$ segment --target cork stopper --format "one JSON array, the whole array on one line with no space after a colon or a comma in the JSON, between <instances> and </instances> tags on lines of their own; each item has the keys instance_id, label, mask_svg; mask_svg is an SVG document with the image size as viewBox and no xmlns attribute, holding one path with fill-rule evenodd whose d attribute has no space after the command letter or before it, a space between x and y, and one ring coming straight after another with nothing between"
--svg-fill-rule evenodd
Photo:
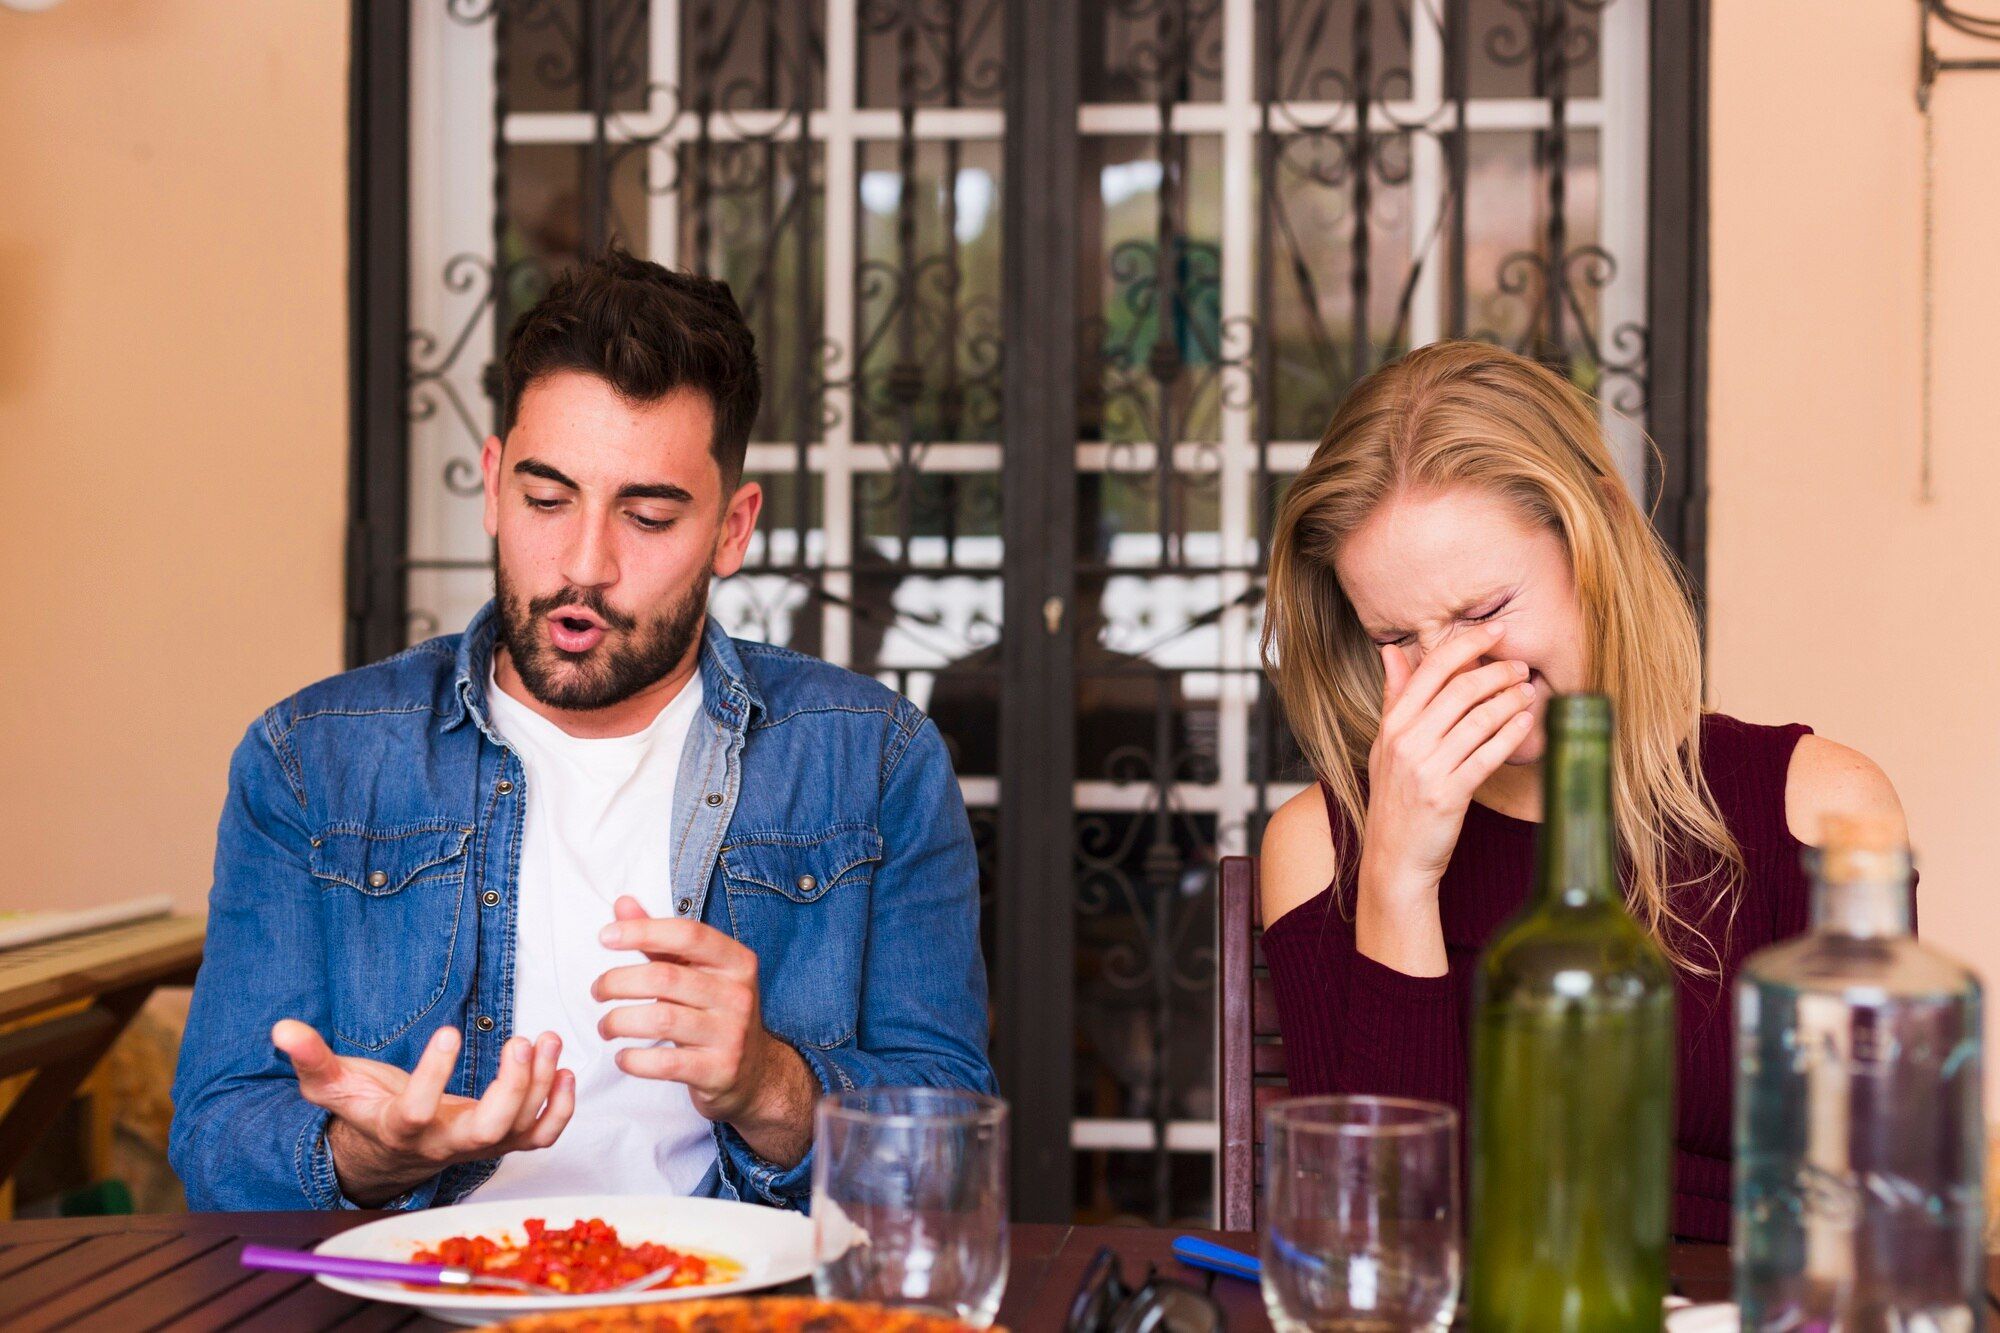
<instances>
[{"instance_id":1,"label":"cork stopper","mask_svg":"<svg viewBox=\"0 0 2000 1333\"><path fill-rule=\"evenodd\" d=\"M1882 853L1889 853L1904 850L1904 842L1894 820L1878 814L1850 813L1833 813L1822 819L1820 845L1828 851L1838 849Z\"/></svg>"},{"instance_id":2,"label":"cork stopper","mask_svg":"<svg viewBox=\"0 0 2000 1333\"><path fill-rule=\"evenodd\" d=\"M1823 818L1816 867L1820 879L1835 882L1891 882L1908 878L1911 857L1903 834L1894 819L1877 814L1839 813Z\"/></svg>"}]
</instances>

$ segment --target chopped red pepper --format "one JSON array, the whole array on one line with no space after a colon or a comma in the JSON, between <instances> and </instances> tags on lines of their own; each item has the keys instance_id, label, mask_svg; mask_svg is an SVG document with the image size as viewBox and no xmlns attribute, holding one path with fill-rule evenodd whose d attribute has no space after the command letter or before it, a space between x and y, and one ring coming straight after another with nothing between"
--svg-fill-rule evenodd
<instances>
[{"instance_id":1,"label":"chopped red pepper","mask_svg":"<svg viewBox=\"0 0 2000 1333\"><path fill-rule=\"evenodd\" d=\"M463 1236L448 1238L413 1255L412 1262L467 1268L477 1274L533 1282L570 1295L602 1292L657 1270L670 1269L646 1289L650 1290L695 1286L730 1280L742 1270L729 1261L677 1250L653 1243L622 1244L615 1228L598 1218L581 1220L566 1229L550 1230L542 1218L526 1220L527 1242L517 1244L511 1237ZM497 1292L504 1289L474 1286L468 1290Z\"/></svg>"}]
</instances>

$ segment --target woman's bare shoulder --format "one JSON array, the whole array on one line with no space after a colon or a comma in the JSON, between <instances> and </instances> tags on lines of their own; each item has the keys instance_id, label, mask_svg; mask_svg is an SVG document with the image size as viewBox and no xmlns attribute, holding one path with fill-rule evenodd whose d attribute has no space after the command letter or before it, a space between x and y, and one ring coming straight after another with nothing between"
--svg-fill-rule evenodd
<instances>
[{"instance_id":1,"label":"woman's bare shoulder","mask_svg":"<svg viewBox=\"0 0 2000 1333\"><path fill-rule=\"evenodd\" d=\"M1874 817L1892 821L1895 828L1907 837L1907 825L1899 797L1884 770L1859 751L1810 733L1801 737L1791 757L1786 781L1786 817L1791 834L1802 843L1816 845L1820 840L1822 823L1828 815L1847 814Z\"/></svg>"},{"instance_id":2,"label":"woman's bare shoulder","mask_svg":"<svg viewBox=\"0 0 2000 1333\"><path fill-rule=\"evenodd\" d=\"M1318 785L1313 783L1275 810L1266 826L1260 852L1259 874L1262 921L1266 927L1326 889L1333 879L1337 864L1324 797Z\"/></svg>"}]
</instances>

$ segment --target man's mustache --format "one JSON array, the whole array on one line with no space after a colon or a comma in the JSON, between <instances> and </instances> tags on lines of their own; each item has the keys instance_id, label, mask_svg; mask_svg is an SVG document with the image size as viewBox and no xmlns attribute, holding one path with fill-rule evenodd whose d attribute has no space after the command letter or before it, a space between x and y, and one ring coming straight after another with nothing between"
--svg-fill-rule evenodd
<instances>
[{"instance_id":1,"label":"man's mustache","mask_svg":"<svg viewBox=\"0 0 2000 1333\"><path fill-rule=\"evenodd\" d=\"M539 619L565 606L578 606L593 612L610 628L629 632L637 627L637 620L614 609L605 601L600 590L584 590L572 586L530 601L527 609L531 618Z\"/></svg>"}]
</instances>

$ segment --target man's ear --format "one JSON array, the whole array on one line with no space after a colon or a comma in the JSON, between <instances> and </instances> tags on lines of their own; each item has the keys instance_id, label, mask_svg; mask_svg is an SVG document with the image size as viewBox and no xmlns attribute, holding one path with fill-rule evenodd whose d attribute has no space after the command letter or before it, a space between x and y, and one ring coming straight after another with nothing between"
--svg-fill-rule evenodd
<instances>
[{"instance_id":1,"label":"man's ear","mask_svg":"<svg viewBox=\"0 0 2000 1333\"><path fill-rule=\"evenodd\" d=\"M483 524L489 538L496 538L499 513L499 491L501 479L500 470L504 444L498 435L489 435L483 443L481 451L481 467L484 501Z\"/></svg>"},{"instance_id":2,"label":"man's ear","mask_svg":"<svg viewBox=\"0 0 2000 1333\"><path fill-rule=\"evenodd\" d=\"M712 568L714 577L726 577L736 572L742 567L764 498L760 483L749 481L738 486L726 504Z\"/></svg>"}]
</instances>

